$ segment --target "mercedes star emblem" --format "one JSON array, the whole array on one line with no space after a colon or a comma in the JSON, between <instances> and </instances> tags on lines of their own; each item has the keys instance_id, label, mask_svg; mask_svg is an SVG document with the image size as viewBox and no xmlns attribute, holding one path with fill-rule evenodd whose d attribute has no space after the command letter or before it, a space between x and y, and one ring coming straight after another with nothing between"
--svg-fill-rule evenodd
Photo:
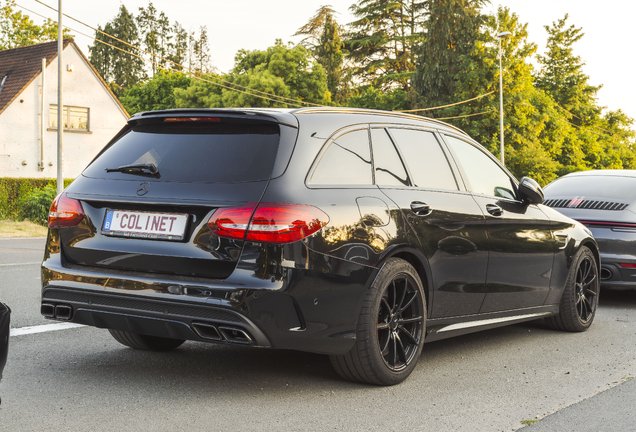
<instances>
[{"instance_id":1,"label":"mercedes star emblem","mask_svg":"<svg viewBox=\"0 0 636 432\"><path fill-rule=\"evenodd\" d=\"M138 187L136 191L139 196L143 196L143 195L147 194L151 187L151 184L148 182L142 182Z\"/></svg>"}]
</instances>

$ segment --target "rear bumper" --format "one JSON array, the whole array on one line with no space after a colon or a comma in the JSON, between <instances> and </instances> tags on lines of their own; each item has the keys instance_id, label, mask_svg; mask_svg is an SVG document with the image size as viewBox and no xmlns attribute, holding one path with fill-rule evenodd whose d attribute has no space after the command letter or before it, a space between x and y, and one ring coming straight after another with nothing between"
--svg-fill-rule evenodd
<instances>
[{"instance_id":1,"label":"rear bumper","mask_svg":"<svg viewBox=\"0 0 636 432\"><path fill-rule=\"evenodd\" d=\"M636 268L624 268L610 258L606 257L601 254L601 260L600 279L601 287L616 290L636 290ZM625 260L621 260L621 262L625 262Z\"/></svg>"},{"instance_id":2,"label":"rear bumper","mask_svg":"<svg viewBox=\"0 0 636 432\"><path fill-rule=\"evenodd\" d=\"M260 347L291 349L327 354L345 354L355 343L355 330L364 292L377 269L316 253L305 249L301 255L286 250L278 263L262 260L261 246L255 245L253 251L244 251L243 256L254 258L241 260L230 278L220 280L167 276L158 274L127 272L73 265L65 261L61 251L48 251L42 266L42 312L47 318L161 337L220 343L236 343ZM302 260L290 260L295 256L303 256ZM303 247L299 243L289 249Z\"/></svg>"}]
</instances>

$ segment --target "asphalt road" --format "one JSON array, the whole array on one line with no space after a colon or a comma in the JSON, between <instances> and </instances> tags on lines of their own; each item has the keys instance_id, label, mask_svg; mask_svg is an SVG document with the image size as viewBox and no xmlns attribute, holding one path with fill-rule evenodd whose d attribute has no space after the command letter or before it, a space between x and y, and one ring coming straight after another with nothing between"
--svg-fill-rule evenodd
<instances>
[{"instance_id":1,"label":"asphalt road","mask_svg":"<svg viewBox=\"0 0 636 432\"><path fill-rule=\"evenodd\" d=\"M523 427L522 421L546 417L527 430L564 430L552 423L557 416L566 416L564 425L583 410L589 413L617 408L612 417L627 420L615 402L635 393L636 359L636 292L603 292L594 325L587 332L578 334L553 331L536 321L427 344L415 371L405 383L392 387L373 387L343 381L332 371L328 357L305 353L188 342L171 353L152 353L133 350L120 345L104 330L86 327L11 337L9 359L1 386L0 431L90 430L155 431L189 430L292 431L364 430L471 431L511 431ZM41 259L44 240L0 240L0 299L12 306L12 328L51 323L39 317L39 268L34 263ZM604 430L584 428L589 422L571 430Z\"/></svg>"}]
</instances>

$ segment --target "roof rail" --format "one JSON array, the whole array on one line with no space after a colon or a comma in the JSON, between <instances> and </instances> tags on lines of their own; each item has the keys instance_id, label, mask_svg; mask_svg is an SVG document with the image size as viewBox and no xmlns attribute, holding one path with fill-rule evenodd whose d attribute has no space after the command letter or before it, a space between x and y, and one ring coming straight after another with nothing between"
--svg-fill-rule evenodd
<instances>
[{"instance_id":1,"label":"roof rail","mask_svg":"<svg viewBox=\"0 0 636 432\"><path fill-rule=\"evenodd\" d=\"M304 108L295 109L291 111L295 114L329 113L340 112L345 113L388 116L415 120L432 122L455 130L463 135L469 136L468 134L459 128L447 123L435 119L417 115L390 111L361 108L337 107L310 107Z\"/></svg>"}]
</instances>

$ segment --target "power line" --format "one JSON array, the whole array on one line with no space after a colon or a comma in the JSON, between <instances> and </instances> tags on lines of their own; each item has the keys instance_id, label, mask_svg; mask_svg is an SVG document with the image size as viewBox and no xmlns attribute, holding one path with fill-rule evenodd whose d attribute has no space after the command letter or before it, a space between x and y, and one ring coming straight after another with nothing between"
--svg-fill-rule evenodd
<instances>
[{"instance_id":1,"label":"power line","mask_svg":"<svg viewBox=\"0 0 636 432\"><path fill-rule=\"evenodd\" d=\"M291 105L289 102L293 102L297 108L303 105L309 105L321 107L322 105L281 96L254 89L231 82L215 76L199 72L200 74L221 82L226 83L232 86L242 88L255 93L274 97L281 100L276 100L244 92L235 88L225 86L211 81L203 80L206 82L231 90L279 103L283 103ZM135 49L184 69L194 75L197 73L185 66L145 50L113 36L91 26L77 19L66 14L62 15L108 37L125 44ZM143 57L116 47L101 40L73 29L65 25L65 27L86 37L103 43L119 50L136 56L146 61ZM47 19L51 19L42 15L16 3L16 5L34 14ZM58 10L38 0L34 0L38 3L56 12ZM162 65L149 59L150 62L162 68L166 69L165 65ZM168 68L168 69L180 72L178 69ZM53 20L52 21L57 23L57 21Z\"/></svg>"},{"instance_id":2,"label":"power line","mask_svg":"<svg viewBox=\"0 0 636 432\"><path fill-rule=\"evenodd\" d=\"M563 110L572 116L584 122L585 120L579 117L563 107L558 103L555 100L555 105ZM591 125L590 125L586 127L589 127L603 131L611 135L615 134L614 133L602 128ZM582 127L574 124L575 123L568 122L569 123L575 126L580 127Z\"/></svg>"},{"instance_id":3,"label":"power line","mask_svg":"<svg viewBox=\"0 0 636 432\"><path fill-rule=\"evenodd\" d=\"M441 106L427 108L419 109L406 110L396 111L398 112L402 112L407 113L411 112L426 111L434 110L444 108L461 104L465 103L484 97L493 93L495 92L491 90L491 92L480 95L470 99L458 102L445 105Z\"/></svg>"},{"instance_id":4,"label":"power line","mask_svg":"<svg viewBox=\"0 0 636 432\"><path fill-rule=\"evenodd\" d=\"M469 117L485 114L492 112L494 112L497 110L492 109L487 111L476 113L470 114L457 116L449 117L436 118L436 120L443 120L460 118Z\"/></svg>"}]
</instances>

